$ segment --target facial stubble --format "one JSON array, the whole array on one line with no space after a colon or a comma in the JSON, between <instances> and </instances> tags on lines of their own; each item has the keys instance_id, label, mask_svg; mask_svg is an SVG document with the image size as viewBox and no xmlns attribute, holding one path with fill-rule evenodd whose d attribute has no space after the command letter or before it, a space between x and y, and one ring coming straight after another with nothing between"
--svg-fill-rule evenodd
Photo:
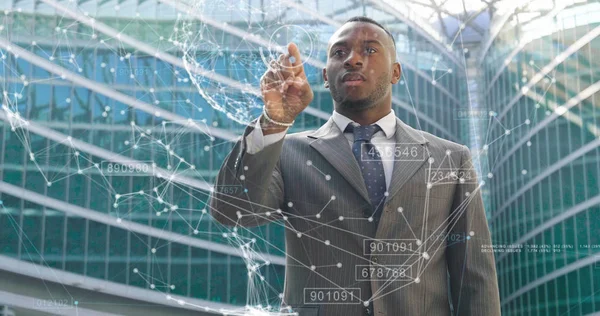
<instances>
[{"instance_id":1,"label":"facial stubble","mask_svg":"<svg viewBox=\"0 0 600 316\"><path fill-rule=\"evenodd\" d=\"M333 100L341 107L349 111L358 112L366 110L376 106L378 101L385 95L389 88L390 84L389 73L385 72L377 78L377 83L375 89L365 98L354 100L349 98L341 91L338 88L335 84L330 83L330 90ZM357 88L359 87L350 87L350 89Z\"/></svg>"}]
</instances>

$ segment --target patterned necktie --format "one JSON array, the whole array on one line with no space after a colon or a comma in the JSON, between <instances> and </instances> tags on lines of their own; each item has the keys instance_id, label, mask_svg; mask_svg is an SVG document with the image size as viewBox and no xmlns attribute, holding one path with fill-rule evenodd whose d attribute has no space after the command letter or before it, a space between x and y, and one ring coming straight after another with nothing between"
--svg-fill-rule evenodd
<instances>
[{"instance_id":1,"label":"patterned necktie","mask_svg":"<svg viewBox=\"0 0 600 316\"><path fill-rule=\"evenodd\" d=\"M375 146L371 143L371 139L375 133L382 129L377 125L355 126L349 123L344 132L352 132L354 136L354 142L352 147L352 151L359 165L369 196L373 209L371 214L363 214L367 217L372 216L375 223L378 223L382 212L385 197L386 187L385 175L381 158Z\"/></svg>"}]
</instances>

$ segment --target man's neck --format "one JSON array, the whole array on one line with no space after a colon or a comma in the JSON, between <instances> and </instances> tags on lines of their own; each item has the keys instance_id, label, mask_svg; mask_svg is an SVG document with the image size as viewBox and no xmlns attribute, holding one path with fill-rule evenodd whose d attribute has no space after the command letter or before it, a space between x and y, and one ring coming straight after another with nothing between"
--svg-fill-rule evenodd
<instances>
[{"instance_id":1,"label":"man's neck","mask_svg":"<svg viewBox=\"0 0 600 316\"><path fill-rule=\"evenodd\" d=\"M391 112L391 106L375 106L375 107L363 110L364 111L349 111L344 109L340 107L336 107L336 111L340 114L344 116L361 125L370 125L375 123L387 115Z\"/></svg>"}]
</instances>

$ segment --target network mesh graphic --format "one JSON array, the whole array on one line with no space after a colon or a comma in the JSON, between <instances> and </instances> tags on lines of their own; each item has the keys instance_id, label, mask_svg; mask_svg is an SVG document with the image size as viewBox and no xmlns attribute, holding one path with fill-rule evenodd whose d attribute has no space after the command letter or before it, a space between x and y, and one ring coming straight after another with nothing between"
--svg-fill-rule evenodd
<instances>
[{"instance_id":1,"label":"network mesh graphic","mask_svg":"<svg viewBox=\"0 0 600 316\"><path fill-rule=\"evenodd\" d=\"M257 248L258 241L282 254L286 253L258 231L240 226L206 225L212 210L179 204L181 196L172 194L174 189L187 193L199 204L204 204L212 189L208 161L215 159L212 151L236 141L244 127L261 114L262 106L258 82L270 63L283 53L288 42L295 42L301 50L304 66L323 68L328 35L339 26L315 12L289 9L287 1L273 2L265 9L245 2L160 0L160 7L167 17L157 23L164 13L159 10L153 16L135 11L124 4L115 4L111 9L122 19L113 21L102 14L90 14L88 7L75 1L40 0L44 7L35 14L56 17L56 28L47 31L52 40L38 36L31 40L4 26L0 30L0 55L7 77L17 79L3 81L1 118L18 137L29 159L28 164L47 186L38 188L40 194L65 181L77 182L90 179L98 190L91 193L109 202L111 224L132 231L141 241L147 233L164 240L147 243L151 264L132 265L128 278L140 278L153 290L164 293L165 300L209 311L213 308L198 305L169 292L192 281L169 282L156 257L170 243L193 240L206 240L217 234L228 252L243 258L247 272L247 300L244 307L216 311L225 315L296 315L292 310L286 311L282 289L268 281L264 273L270 266L284 264L284 257L265 253ZM473 106L477 91L469 91L464 108L478 112L464 127L485 136L477 139L471 152L476 165L464 166L453 160L449 151L443 161L428 160L429 180L423 179L429 189L437 186L474 184L475 190L470 192L445 225L412 232L415 249L383 241L380 245L399 248L411 254L397 261L400 269L386 268L370 273L380 273L385 283L365 304L421 281L421 276L427 273L428 260L444 247L478 238L477 230L456 238L447 234L466 209L471 197L479 194L486 184L475 175L484 171L484 178L493 179L499 155L487 156L492 148L502 148L507 139L531 147L532 125L562 117L576 123L580 120L568 111L578 102L569 102L564 105L537 103L530 105L526 117L518 119ZM518 90L533 99L542 99L556 85L555 70L560 61L539 64L531 59ZM52 112L46 110L46 120L30 119L36 100L27 98L29 88L48 83L77 87L70 93L52 92ZM445 76L460 81L462 86L476 85L476 80L468 75L458 76L449 65L435 57L426 71L419 72L434 86ZM52 125L52 121L68 121L85 114L72 110L73 102L98 114L88 131ZM88 140L91 131L118 126L119 131L128 134L128 139L118 143L107 137L102 143L91 144ZM333 223L322 221L320 215L336 204L336 195L315 215L303 218L317 227L333 227ZM115 187L110 177L143 177L144 181L133 190L129 184ZM321 269L343 268L343 262L333 261L324 266L301 265L317 274ZM172 232L167 223L175 219L185 222L188 230ZM239 17L235 25L211 18L225 14ZM286 23L281 21L303 20L307 15L322 19L320 23ZM258 14L277 21L263 24L248 19ZM283 214L282 219L271 224L290 229L288 214ZM32 14L15 10L4 14L12 19ZM93 49L109 50L110 54L90 59ZM320 71L307 73L310 83L320 82ZM90 109L93 98L101 99L108 105ZM459 30L450 47L461 47L462 36ZM372 222L372 218L338 218L342 221ZM296 231L298 238L319 238L307 232ZM429 212L399 207L396 211L404 217L404 212ZM409 105L418 119L421 112L411 100ZM227 122L210 113L210 108L225 115ZM505 131L497 139L490 136L495 128ZM404 77L401 84L410 97L408 79ZM467 61L462 55L459 72L465 72ZM321 239L333 249L344 250L342 246ZM598 136L597 127L589 125L582 127ZM390 286L399 279L409 280L401 287ZM269 218L272 214L239 215ZM322 174L334 182L339 175ZM229 64L222 63L220 57L229 55ZM201 96L202 104L194 104L195 95ZM150 59L163 61L160 65L145 62ZM306 168L319 168L307 160ZM175 78L170 82L156 82L168 77ZM34 75L21 64L30 64ZM517 67L507 60L506 67ZM148 231L148 216L153 217Z\"/></svg>"}]
</instances>

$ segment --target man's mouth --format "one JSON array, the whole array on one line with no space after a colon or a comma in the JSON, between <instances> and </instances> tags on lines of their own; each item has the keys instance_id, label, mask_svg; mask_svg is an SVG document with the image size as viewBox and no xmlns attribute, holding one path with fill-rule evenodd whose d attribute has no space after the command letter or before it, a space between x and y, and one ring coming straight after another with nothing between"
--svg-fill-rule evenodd
<instances>
[{"instance_id":1,"label":"man's mouth","mask_svg":"<svg viewBox=\"0 0 600 316\"><path fill-rule=\"evenodd\" d=\"M342 76L342 82L347 85L350 86L354 86L362 84L366 79L365 76L360 73L354 72L350 72L352 73L347 73Z\"/></svg>"}]
</instances>

